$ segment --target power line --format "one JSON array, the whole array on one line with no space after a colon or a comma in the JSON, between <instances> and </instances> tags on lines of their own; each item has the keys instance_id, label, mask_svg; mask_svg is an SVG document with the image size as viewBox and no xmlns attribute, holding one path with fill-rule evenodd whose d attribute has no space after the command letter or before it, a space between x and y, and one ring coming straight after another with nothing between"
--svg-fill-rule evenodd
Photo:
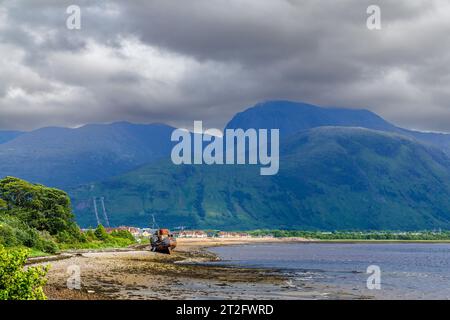
<instances>
[{"instance_id":1,"label":"power line","mask_svg":"<svg viewBox=\"0 0 450 320\"><path fill-rule=\"evenodd\" d=\"M96 202L96 198L94 197L93 196L93 201L95 214L97 222L97 225L100 225L101 224L100 221L98 214L97 206Z\"/></svg>"},{"instance_id":2,"label":"power line","mask_svg":"<svg viewBox=\"0 0 450 320\"><path fill-rule=\"evenodd\" d=\"M109 220L106 212L104 201L104 197L101 197L100 199L101 201L103 213L103 215L105 219L107 227L109 228L110 226Z\"/></svg>"}]
</instances>

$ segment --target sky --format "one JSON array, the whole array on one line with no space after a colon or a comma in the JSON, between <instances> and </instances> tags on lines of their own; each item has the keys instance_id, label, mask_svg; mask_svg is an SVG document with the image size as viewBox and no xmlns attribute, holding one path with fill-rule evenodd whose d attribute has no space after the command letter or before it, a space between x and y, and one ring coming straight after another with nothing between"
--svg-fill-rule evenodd
<instances>
[{"instance_id":1,"label":"sky","mask_svg":"<svg viewBox=\"0 0 450 320\"><path fill-rule=\"evenodd\" d=\"M402 127L427 131L450 132L450 0L339 0L229 0L155 1L28 0L0 0L0 129L30 130L46 126L76 127L88 123L106 123L118 121L141 123L161 122L180 127L191 127L194 120L203 120L206 127L222 128L233 115L261 101L278 99L300 101L330 107L366 108ZM66 27L67 7L74 4L81 8L81 30L71 30ZM368 30L366 23L368 6L374 4L381 8L381 30Z\"/></svg>"}]
</instances>

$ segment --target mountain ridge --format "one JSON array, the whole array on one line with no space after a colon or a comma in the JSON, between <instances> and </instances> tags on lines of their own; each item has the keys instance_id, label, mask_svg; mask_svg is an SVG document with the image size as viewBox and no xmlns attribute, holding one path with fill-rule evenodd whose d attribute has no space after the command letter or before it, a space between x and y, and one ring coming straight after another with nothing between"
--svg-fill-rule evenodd
<instances>
[{"instance_id":1,"label":"mountain ridge","mask_svg":"<svg viewBox=\"0 0 450 320\"><path fill-rule=\"evenodd\" d=\"M254 106L236 114L227 124L224 128L268 128L280 128L280 134L285 137L300 130L323 126L335 126L362 127L381 131L394 132L413 137L419 141L432 144L440 148L450 155L450 134L418 131L401 128L387 121L375 113L366 109L353 109L338 107L321 107L306 103L283 100L272 100L258 103Z\"/></svg>"},{"instance_id":2,"label":"mountain ridge","mask_svg":"<svg viewBox=\"0 0 450 320\"><path fill-rule=\"evenodd\" d=\"M80 187L71 191L79 223L85 226L95 224L91 201L92 197L104 196L112 224L148 225L152 214L163 224L170 227L184 225L193 228L244 229L268 228L337 230L350 229L379 230L383 229L412 230L450 227L450 159L437 148L395 133L388 133L364 128L344 127L319 127L299 132L283 142L281 150L280 173L272 177L260 176L255 166L196 166L192 165L176 166L170 163L154 163L105 181Z\"/></svg>"},{"instance_id":3,"label":"mountain ridge","mask_svg":"<svg viewBox=\"0 0 450 320\"><path fill-rule=\"evenodd\" d=\"M138 125L121 122L106 125L98 124L87 125L79 128L47 127L24 133L14 139L0 145L0 176L16 176L20 178L57 187L63 187L100 180L118 174L123 173L138 166L169 155L171 148L170 135L174 128L161 124Z\"/></svg>"},{"instance_id":4,"label":"mountain ridge","mask_svg":"<svg viewBox=\"0 0 450 320\"><path fill-rule=\"evenodd\" d=\"M302 103L275 100L258 104L235 115L224 128L280 129L282 134L280 144L280 172L272 177L260 177L259 166L174 166L168 158L174 143L169 140L174 128L163 124L137 125L125 122L106 124L91 124L75 129L52 127L21 134L0 145L0 175L11 175L67 190L73 198L73 207L79 221L83 226L93 225L92 197L104 197L113 224L147 225L151 215L155 214L167 226L186 225L203 228L239 229L276 227L280 228L335 229L393 229L410 230L430 228L450 228L450 185L449 135L413 131L397 127L366 109L325 108Z\"/></svg>"},{"instance_id":5,"label":"mountain ridge","mask_svg":"<svg viewBox=\"0 0 450 320\"><path fill-rule=\"evenodd\" d=\"M25 132L18 131L14 131L0 130L0 144L2 144L14 139L24 133Z\"/></svg>"}]
</instances>

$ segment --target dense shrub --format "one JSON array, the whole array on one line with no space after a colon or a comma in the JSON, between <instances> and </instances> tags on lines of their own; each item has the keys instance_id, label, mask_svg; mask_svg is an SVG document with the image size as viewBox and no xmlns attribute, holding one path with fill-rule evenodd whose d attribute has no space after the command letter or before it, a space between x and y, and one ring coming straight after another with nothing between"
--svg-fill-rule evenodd
<instances>
[{"instance_id":1,"label":"dense shrub","mask_svg":"<svg viewBox=\"0 0 450 320\"><path fill-rule=\"evenodd\" d=\"M30 248L34 248L41 251L49 253L54 253L59 249L53 237L47 231L38 231L35 229L31 228L16 217L4 215L0 217L0 245L7 247L14 247L25 246Z\"/></svg>"},{"instance_id":2,"label":"dense shrub","mask_svg":"<svg viewBox=\"0 0 450 320\"><path fill-rule=\"evenodd\" d=\"M7 247L25 246L49 253L53 253L58 250L58 246L56 242L63 243L73 243L86 242L87 240L75 222L70 205L70 200L66 193L62 191L37 184L32 184L20 179L9 177L0 180L0 243Z\"/></svg>"},{"instance_id":3,"label":"dense shrub","mask_svg":"<svg viewBox=\"0 0 450 320\"><path fill-rule=\"evenodd\" d=\"M14 229L10 226L6 224L2 223L0 223L0 245L3 245L9 247L16 246L19 244L17 238L16 238Z\"/></svg>"},{"instance_id":4,"label":"dense shrub","mask_svg":"<svg viewBox=\"0 0 450 320\"><path fill-rule=\"evenodd\" d=\"M110 240L111 237L110 236L106 231L104 227L100 224L95 230L94 233L96 238L99 240L105 241Z\"/></svg>"},{"instance_id":5,"label":"dense shrub","mask_svg":"<svg viewBox=\"0 0 450 320\"><path fill-rule=\"evenodd\" d=\"M24 270L24 266L29 253L29 250L23 249L7 250L0 246L0 300L44 300L46 297L43 291L43 287L46 283L45 276L49 268L40 266L36 267L30 267Z\"/></svg>"},{"instance_id":6,"label":"dense shrub","mask_svg":"<svg viewBox=\"0 0 450 320\"><path fill-rule=\"evenodd\" d=\"M127 230L113 230L115 231L111 232L111 236L112 236L116 238L120 238L127 239L133 241L135 241L135 237Z\"/></svg>"},{"instance_id":7,"label":"dense shrub","mask_svg":"<svg viewBox=\"0 0 450 320\"><path fill-rule=\"evenodd\" d=\"M88 230L84 233L87 240L88 241L92 241L97 240L97 239L93 230L90 229Z\"/></svg>"},{"instance_id":8,"label":"dense shrub","mask_svg":"<svg viewBox=\"0 0 450 320\"><path fill-rule=\"evenodd\" d=\"M48 253L54 253L60 249L81 248L122 247L135 243L135 238L127 231L117 231L112 234L108 234L103 226L98 226L96 230L83 233L75 221L72 212L68 195L63 191L37 184L33 184L14 177L7 177L0 180L0 244L7 248L22 247L27 247Z\"/></svg>"}]
</instances>

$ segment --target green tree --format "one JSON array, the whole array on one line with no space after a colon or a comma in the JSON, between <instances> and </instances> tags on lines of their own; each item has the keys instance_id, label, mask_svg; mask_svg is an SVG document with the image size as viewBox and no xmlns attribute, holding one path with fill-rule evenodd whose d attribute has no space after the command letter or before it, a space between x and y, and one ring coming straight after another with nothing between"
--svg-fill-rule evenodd
<instances>
[{"instance_id":1,"label":"green tree","mask_svg":"<svg viewBox=\"0 0 450 320\"><path fill-rule=\"evenodd\" d=\"M6 210L7 208L7 202L4 200L0 198L0 210Z\"/></svg>"},{"instance_id":2,"label":"green tree","mask_svg":"<svg viewBox=\"0 0 450 320\"><path fill-rule=\"evenodd\" d=\"M87 239L87 241L92 241L97 240L97 239L93 230L90 229L85 232L85 236Z\"/></svg>"},{"instance_id":3,"label":"green tree","mask_svg":"<svg viewBox=\"0 0 450 320\"><path fill-rule=\"evenodd\" d=\"M0 245L0 300L45 300L46 297L43 291L43 286L45 285L46 281L45 277L50 266L45 267L41 266L35 267L30 267L24 270L24 266L29 253L29 251L25 249L6 250Z\"/></svg>"},{"instance_id":4,"label":"green tree","mask_svg":"<svg viewBox=\"0 0 450 320\"><path fill-rule=\"evenodd\" d=\"M102 224L98 225L94 233L97 239L104 241L108 240L110 238L109 234L108 234Z\"/></svg>"},{"instance_id":5,"label":"green tree","mask_svg":"<svg viewBox=\"0 0 450 320\"><path fill-rule=\"evenodd\" d=\"M82 241L81 233L79 228L76 224L71 208L70 200L67 194L60 190L43 186L39 184L33 184L17 178L11 177L7 177L0 180L0 208L7 208L7 214L17 217L24 222L30 227L40 231L45 231L54 237L60 233L65 232L64 236L66 240L75 242ZM66 239L68 234L70 239Z\"/></svg>"}]
</instances>

